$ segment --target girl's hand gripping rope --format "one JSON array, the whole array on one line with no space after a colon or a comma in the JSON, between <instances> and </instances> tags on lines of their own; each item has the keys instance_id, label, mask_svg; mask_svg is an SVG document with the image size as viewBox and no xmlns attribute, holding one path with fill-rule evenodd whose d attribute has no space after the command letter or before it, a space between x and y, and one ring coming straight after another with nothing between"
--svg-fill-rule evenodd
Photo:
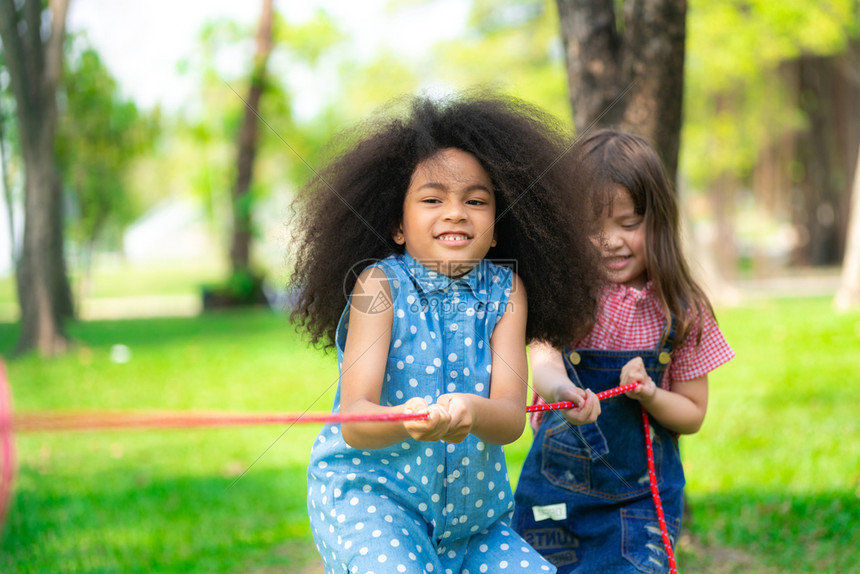
<instances>
[{"instance_id":1,"label":"girl's hand gripping rope","mask_svg":"<svg viewBox=\"0 0 860 574\"><path fill-rule=\"evenodd\" d=\"M432 442L443 439L449 432L452 418L448 410L438 404L428 405L422 398L416 397L404 402L404 414L426 414L427 418L403 421L404 427L411 437L417 440Z\"/></svg>"},{"instance_id":2,"label":"girl's hand gripping rope","mask_svg":"<svg viewBox=\"0 0 860 574\"><path fill-rule=\"evenodd\" d=\"M638 356L628 362L622 369L620 377L620 385L623 386L632 383L637 383L632 389L626 393L628 397L642 403L646 403L652 399L657 391L657 386L649 376L645 368L643 360Z\"/></svg>"},{"instance_id":3,"label":"girl's hand gripping rope","mask_svg":"<svg viewBox=\"0 0 860 574\"><path fill-rule=\"evenodd\" d=\"M573 385L568 385L560 391L560 397L562 401L567 401L572 403L572 407L561 411L562 416L571 423L575 425L580 425L596 421L601 411L600 400L596 394L589 389L582 389Z\"/></svg>"},{"instance_id":4,"label":"girl's hand gripping rope","mask_svg":"<svg viewBox=\"0 0 860 574\"><path fill-rule=\"evenodd\" d=\"M404 403L404 413L427 414L427 419L404 421L404 426L411 437L417 440L430 441L444 440L450 443L461 443L472 430L474 417L470 410L467 398L458 393L451 393L440 396L435 404L429 405L421 398L414 398Z\"/></svg>"},{"instance_id":5,"label":"girl's hand gripping rope","mask_svg":"<svg viewBox=\"0 0 860 574\"><path fill-rule=\"evenodd\" d=\"M470 405L469 397L462 393L449 393L440 396L437 400L437 404L448 412L451 419L450 427L447 434L443 437L446 442L453 443L461 443L472 431L475 418Z\"/></svg>"},{"instance_id":6,"label":"girl's hand gripping rope","mask_svg":"<svg viewBox=\"0 0 860 574\"><path fill-rule=\"evenodd\" d=\"M583 411L584 409L593 408L588 406L589 401L597 402L595 415L592 411L594 418L589 419L575 424L582 424L585 422L592 422L596 419L600 412L599 401L607 399L615 396L633 391L640 383L636 380L595 394L589 390L584 390L574 387L580 394L579 399L581 406L577 406L577 400L571 400L545 404L531 405L526 408L526 412L531 412L557 410L563 410L563 413L567 419L573 422L574 418L568 415L569 411L574 413ZM574 414L571 416L575 417L578 415ZM585 399L581 399L584 395Z\"/></svg>"}]
</instances>

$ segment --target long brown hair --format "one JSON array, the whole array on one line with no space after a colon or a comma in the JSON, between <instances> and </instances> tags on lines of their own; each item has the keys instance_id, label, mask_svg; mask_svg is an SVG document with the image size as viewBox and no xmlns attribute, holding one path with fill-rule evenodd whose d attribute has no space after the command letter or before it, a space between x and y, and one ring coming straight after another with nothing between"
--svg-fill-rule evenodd
<instances>
[{"instance_id":1,"label":"long brown hair","mask_svg":"<svg viewBox=\"0 0 860 574\"><path fill-rule=\"evenodd\" d=\"M592 190L595 210L600 211L611 201L618 185L623 186L631 195L637 215L644 215L646 272L664 311L668 327L673 316L676 320L676 340L681 344L691 332L695 332L697 345L701 339L703 323L699 314L708 313L714 317L713 308L707 296L692 276L681 246L678 203L661 161L651 145L643 137L611 130L602 130L589 135L577 142L578 158Z\"/></svg>"}]
</instances>

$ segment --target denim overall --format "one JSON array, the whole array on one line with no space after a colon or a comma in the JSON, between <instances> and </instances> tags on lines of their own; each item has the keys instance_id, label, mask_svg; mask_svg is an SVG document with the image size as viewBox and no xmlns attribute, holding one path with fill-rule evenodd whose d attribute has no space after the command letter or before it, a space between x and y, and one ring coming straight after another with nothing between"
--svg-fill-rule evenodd
<instances>
[{"instance_id":1,"label":"denim overall","mask_svg":"<svg viewBox=\"0 0 860 574\"><path fill-rule=\"evenodd\" d=\"M641 405L623 394L601 402L601 413L596 422L578 426L569 423L556 411L547 411L536 434L518 482L512 526L537 550L558 567L558 573L665 573L669 568L650 488ZM596 393L619 386L621 367L637 356L642 358L649 375L659 387L673 348L674 324L656 349L623 351L566 348L563 354L568 376L578 386ZM657 479L670 538L674 547L680 530L685 480L676 435L649 417Z\"/></svg>"}]
</instances>

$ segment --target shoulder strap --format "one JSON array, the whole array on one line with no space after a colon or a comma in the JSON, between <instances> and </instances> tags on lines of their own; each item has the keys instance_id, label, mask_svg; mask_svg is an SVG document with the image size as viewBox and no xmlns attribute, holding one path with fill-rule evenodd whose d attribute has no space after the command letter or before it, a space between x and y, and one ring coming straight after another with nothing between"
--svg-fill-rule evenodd
<instances>
[{"instance_id":1,"label":"shoulder strap","mask_svg":"<svg viewBox=\"0 0 860 574\"><path fill-rule=\"evenodd\" d=\"M672 315L668 324L664 329L663 333L658 344L658 350L662 353L666 353L671 355L675 345L675 340L677 324L676 316Z\"/></svg>"}]
</instances>

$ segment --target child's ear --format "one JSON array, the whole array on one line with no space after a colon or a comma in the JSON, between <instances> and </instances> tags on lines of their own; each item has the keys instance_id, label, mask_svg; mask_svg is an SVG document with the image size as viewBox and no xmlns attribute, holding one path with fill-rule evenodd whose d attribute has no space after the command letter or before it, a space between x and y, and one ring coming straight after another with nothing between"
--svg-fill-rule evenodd
<instances>
[{"instance_id":1,"label":"child's ear","mask_svg":"<svg viewBox=\"0 0 860 574\"><path fill-rule=\"evenodd\" d=\"M405 239L402 228L402 222L392 231L392 237L395 243L399 245L405 245Z\"/></svg>"}]
</instances>

